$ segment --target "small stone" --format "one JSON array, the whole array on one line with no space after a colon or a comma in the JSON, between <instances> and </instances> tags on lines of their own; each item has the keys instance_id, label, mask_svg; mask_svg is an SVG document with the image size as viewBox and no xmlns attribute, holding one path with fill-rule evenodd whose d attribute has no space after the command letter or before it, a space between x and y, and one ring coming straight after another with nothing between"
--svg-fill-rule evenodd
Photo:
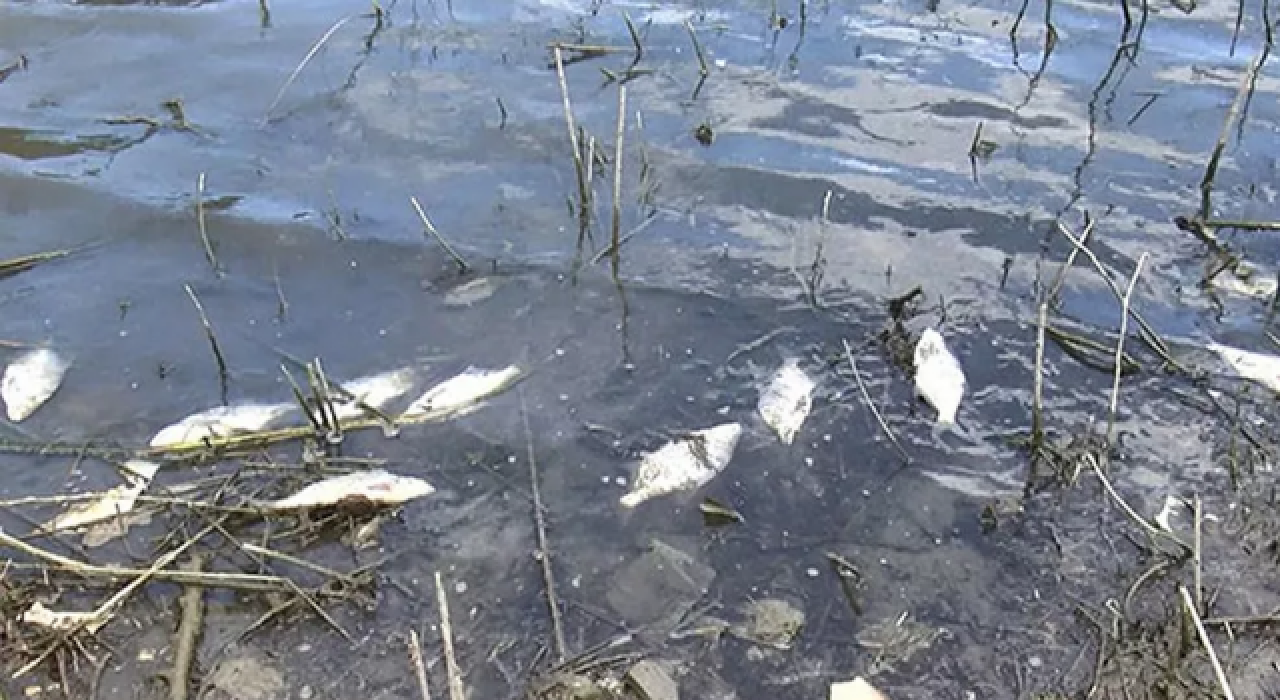
<instances>
[{"instance_id":1,"label":"small stone","mask_svg":"<svg viewBox=\"0 0 1280 700\"><path fill-rule=\"evenodd\" d=\"M305 685L299 690L299 696L300 700L310 700L313 696L314 692L311 686Z\"/></svg>"}]
</instances>

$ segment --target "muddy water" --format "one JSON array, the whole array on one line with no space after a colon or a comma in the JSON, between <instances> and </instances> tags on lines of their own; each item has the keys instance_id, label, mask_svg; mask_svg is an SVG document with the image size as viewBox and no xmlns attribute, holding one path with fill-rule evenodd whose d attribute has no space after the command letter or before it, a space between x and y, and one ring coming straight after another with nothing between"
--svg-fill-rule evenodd
<instances>
[{"instance_id":1,"label":"muddy water","mask_svg":"<svg viewBox=\"0 0 1280 700\"><path fill-rule=\"evenodd\" d=\"M250 663L266 697L411 697L416 691L403 650L408 629L421 628L434 656L432 572L450 580L460 653L476 698L518 694L549 636L534 548L521 404L530 416L572 651L636 631L655 655L682 663L681 684L691 697L823 697L828 682L867 673L896 697L998 697L1089 687L1092 627L1071 613L1077 600L1100 601L1129 578L1098 522L1121 522L1096 493L1050 500L1035 517L982 534L983 505L1021 493L1029 460L1007 440L1029 426L1035 301L1069 248L1054 221L1079 229L1085 209L1097 220L1093 249L1125 281L1139 255L1150 254L1134 303L1187 360L1221 372L1198 347L1210 337L1265 351L1262 304L1199 289L1204 249L1170 221L1195 212L1202 169L1242 73L1261 45L1261 18L1247 6L1239 45L1229 51L1236 7L1215 0L1190 13L1154 5L1133 54L1116 55L1122 16L1111 4L1054 3L1055 49L1042 72L1043 9L1035 3L1011 44L1016 3L778 3L786 28L770 29L771 3L606 4L513 2L395 3L378 22L353 3L275 3L265 21L254 2L171 5L11 3L0 6L0 66L24 64L0 82L0 258L63 247L77 254L0 283L0 340L55 343L77 358L63 391L21 429L44 440L143 442L163 424L219 401L218 377L183 283L204 301L231 368L231 399L287 400L276 350L323 359L331 375L349 378L406 365L435 380L468 366L520 363L535 370L523 388L459 423L407 431L396 441L356 435L345 448L433 480L441 493L407 508L384 532L386 581L375 611L339 607L333 614L354 644L308 614L268 627L217 653L265 610L260 602L215 599L198 670ZM629 46L622 11L628 11L646 49L628 89L621 209L625 305L601 264L573 279L576 186L558 84L545 45L555 40ZM1196 387L1149 371L1128 382L1118 421L1126 469L1115 478L1143 513L1155 513L1167 492L1222 488L1221 455L1230 433L1200 412ZM927 300L909 330L939 322L970 375L961 435L936 436L903 371L874 340L888 319L883 302L921 284ZM728 419L748 428L731 468L698 496L663 498L626 516L616 506L633 457L674 433ZM1268 64L1218 176L1217 210L1226 218L1273 219L1277 76ZM745 641L666 637L673 607L712 603L714 615L736 622L748 600L782 597L805 610L809 622L793 652L766 651ZM164 666L173 592L162 587L130 613L146 629L110 628L118 651L99 692L119 697ZM820 398L794 447L777 445L753 414L756 384L787 356L820 379ZM1105 415L1110 380L1049 347L1045 401L1056 433L1070 435ZM612 154L618 92L602 71L625 72L626 53L571 64L565 69L578 123ZM0 466L5 498L109 484L105 467L50 458L5 457ZM465 308L445 304L447 291L467 281L421 233L409 196L497 291ZM1067 279L1063 315L1113 330L1120 315L1108 289L1083 265ZM838 363L843 338L854 344L872 397L914 461L905 469ZM856 560L865 578L864 610L855 616L830 573L827 551ZM694 589L643 567L655 538L692 558ZM192 209L198 181L204 175L209 235L225 277L210 273ZM707 530L695 506L704 494L738 508L745 524ZM1278 247L1266 233L1232 238L1268 275ZM610 162L597 171L594 240L607 236ZM876 627L906 614L916 629L888 653ZM353 12L294 80L289 75L320 36ZM703 82L685 21L697 30L710 72ZM995 149L985 158L968 158L978 124Z\"/></svg>"}]
</instances>

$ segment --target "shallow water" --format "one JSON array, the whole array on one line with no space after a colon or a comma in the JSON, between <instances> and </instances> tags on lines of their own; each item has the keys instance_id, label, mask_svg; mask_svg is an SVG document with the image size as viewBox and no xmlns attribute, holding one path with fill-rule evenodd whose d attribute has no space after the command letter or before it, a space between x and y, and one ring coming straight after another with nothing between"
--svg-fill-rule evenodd
<instances>
[{"instance_id":1,"label":"shallow water","mask_svg":"<svg viewBox=\"0 0 1280 700\"><path fill-rule=\"evenodd\" d=\"M1235 54L1229 51L1236 6L1215 0L1189 14L1154 5L1132 57L1115 55L1122 17L1112 4L1054 3L1057 43L1042 73L1043 7L1033 3L1013 45L1008 34L1020 3L779 3L787 28L769 29L770 3L395 2L382 18L351 16L292 82L289 73L333 23L367 6L328 1L274 4L265 24L255 3L160 4L29 2L0 5L0 68L27 59L0 82L0 258L63 247L76 253L0 282L0 340L54 343L76 358L64 388L20 429L46 440L144 442L161 426L220 401L214 360L182 284L189 283L205 305L231 369L231 399L289 400L277 350L322 360L335 378L414 366L424 384L468 367L518 363L534 371L521 388L460 422L406 431L397 441L361 434L344 447L430 479L442 493L410 506L384 532L388 578L375 613L341 607L334 613L357 645L314 618L268 627L234 649L280 670L288 697L413 696L402 638L433 620L432 572L452 581L459 648L475 698L517 695L549 634L532 529L521 405L530 417L571 645L578 652L625 630L639 631L657 656L687 661L681 684L692 697L817 697L830 681L868 672L895 697L1006 697L1089 686L1080 661L1093 629L1072 614L1073 601L1101 599L1129 574L1095 523L1122 521L1094 492L1033 501L1038 515L982 534L983 505L1022 493L1029 459L1008 440L1029 427L1037 301L1071 246L1053 228L1059 218L1078 232L1084 210L1097 220L1092 248L1125 284L1140 254L1149 254L1133 303L1185 360L1222 374L1200 347L1211 338L1265 351L1261 302L1214 297L1199 285L1205 250L1171 220L1196 211L1203 168L1242 73L1262 43L1261 20L1249 6ZM574 277L576 185L558 83L545 46L555 40L630 46L623 9L641 32L645 74L628 81L621 209L623 301L602 262ZM1113 477L1143 513L1155 513L1168 491L1222 492L1223 447L1235 433L1205 418L1197 385L1149 371L1125 382L1117 425L1125 468ZM884 301L921 284L925 311L908 329L938 322L969 374L960 435L937 436L904 371L874 339L889 320ZM662 498L626 515L616 505L634 458L677 432L740 419L748 429L728 470L697 495ZM1228 219L1274 219L1278 75L1268 62L1217 178L1216 213ZM787 598L805 609L809 622L793 652L762 651L742 641L669 640L652 624L665 604L719 603L727 620L756 598ZM1049 345L1045 396L1054 434L1071 435L1106 417L1110 380ZM753 413L757 383L789 356L820 380L819 401L792 448L779 446ZM706 595L628 605L616 595L654 538L678 548L716 573ZM601 71L625 72L632 58L625 52L565 66L576 120L612 159L618 88ZM7 498L107 484L107 469L62 459L0 458L0 494ZM1115 330L1121 313L1111 293L1083 262L1067 279L1061 313L1082 323ZM935 633L906 662L890 663L864 633L905 613ZM853 343L870 394L914 461L904 468L843 367L841 340ZM202 646L203 662L262 610L219 598ZM134 611L153 631L112 630L123 649L165 646L168 590ZM830 573L827 551L856 560L866 581L865 610L854 616ZM161 666L128 654L103 677L102 695L118 695ZM476 270L462 279L417 222L410 195ZM594 242L608 237L612 162L595 171ZM1227 236L1270 276L1277 245L1269 233ZM696 506L706 494L739 509L744 525L706 529ZM193 203L203 175L209 235L225 278L209 271ZM480 274L496 282L492 296L459 308L445 293ZM701 82L685 19L696 29L710 72ZM995 152L974 162L967 156L978 124ZM1273 596L1262 583L1250 590L1260 607ZM1157 361L1134 340L1132 351L1150 368ZM713 131L710 146L693 137L699 124ZM756 350L735 352L783 327ZM3 515L6 530L29 526Z\"/></svg>"}]
</instances>

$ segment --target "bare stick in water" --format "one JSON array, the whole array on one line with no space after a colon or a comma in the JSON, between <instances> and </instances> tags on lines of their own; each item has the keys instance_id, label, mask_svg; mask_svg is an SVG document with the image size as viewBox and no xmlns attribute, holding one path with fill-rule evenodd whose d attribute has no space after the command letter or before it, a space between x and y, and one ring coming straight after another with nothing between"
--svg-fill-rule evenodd
<instances>
[{"instance_id":1,"label":"bare stick in water","mask_svg":"<svg viewBox=\"0 0 1280 700\"><path fill-rule=\"evenodd\" d=\"M1148 256L1145 252L1139 258L1122 301L1122 315L1116 351L1112 391L1108 415L1107 438L1108 445L1112 444L1114 437L1114 427L1118 406L1119 390L1124 356L1123 349L1128 327L1132 297L1137 281L1147 260Z\"/></svg>"},{"instance_id":2,"label":"bare stick in water","mask_svg":"<svg viewBox=\"0 0 1280 700\"><path fill-rule=\"evenodd\" d=\"M1222 666L1190 594L1185 586L1179 586L1179 591L1183 604L1195 627L1200 640L1209 658L1222 693L1227 700L1234 700L1234 695Z\"/></svg>"},{"instance_id":3,"label":"bare stick in water","mask_svg":"<svg viewBox=\"0 0 1280 700\"><path fill-rule=\"evenodd\" d=\"M1045 329L1047 325L1048 302L1043 302L1039 305L1035 365L1035 373L1033 387L1032 438L1033 447L1039 448L1043 437L1043 375L1045 336Z\"/></svg>"},{"instance_id":4,"label":"bare stick in water","mask_svg":"<svg viewBox=\"0 0 1280 700\"><path fill-rule=\"evenodd\" d=\"M620 210L623 152L626 116L626 99L627 91L625 85L619 85L617 125L615 139L614 174L612 208L611 241L611 250L612 274L616 282L619 276L620 258L620 223L621 217Z\"/></svg>"},{"instance_id":5,"label":"bare stick in water","mask_svg":"<svg viewBox=\"0 0 1280 700\"><path fill-rule=\"evenodd\" d=\"M263 123L269 121L272 113L283 97L286 91L329 39L343 26L359 15L348 15L335 22L311 47L300 63L296 67L279 90L264 114Z\"/></svg>"},{"instance_id":6,"label":"bare stick in water","mask_svg":"<svg viewBox=\"0 0 1280 700\"><path fill-rule=\"evenodd\" d=\"M544 515L540 492L538 469L523 391L521 389L521 413L527 445L527 456L529 463L538 551L553 630L553 642L557 663L563 663L567 656L565 639L556 590Z\"/></svg>"},{"instance_id":7,"label":"bare stick in water","mask_svg":"<svg viewBox=\"0 0 1280 700\"><path fill-rule=\"evenodd\" d=\"M409 649L410 659L414 669L420 691L421 700L431 700L431 696L424 664L421 646L419 640L416 630L410 630L409 639Z\"/></svg>"},{"instance_id":8,"label":"bare stick in water","mask_svg":"<svg viewBox=\"0 0 1280 700\"><path fill-rule=\"evenodd\" d=\"M219 376L222 404L226 404L228 400L228 392L229 374L225 360L215 333L202 305L195 293L189 284L184 284L184 288L196 309L208 340L216 363Z\"/></svg>"},{"instance_id":9,"label":"bare stick in water","mask_svg":"<svg viewBox=\"0 0 1280 700\"><path fill-rule=\"evenodd\" d=\"M686 19L684 24L690 36L700 68L700 75L704 78L709 75L709 70L707 60L704 52L695 30L690 21Z\"/></svg>"},{"instance_id":10,"label":"bare stick in water","mask_svg":"<svg viewBox=\"0 0 1280 700\"><path fill-rule=\"evenodd\" d=\"M553 46L553 53L570 142L578 188L579 224L579 235L577 245L580 253L586 235L590 206L590 191L588 187L587 173L578 136L578 129L574 118L564 70L561 46Z\"/></svg>"},{"instance_id":11,"label":"bare stick in water","mask_svg":"<svg viewBox=\"0 0 1280 700\"><path fill-rule=\"evenodd\" d=\"M204 198L206 179L206 174L202 171L198 177L196 197L196 210L198 230L202 241L206 258L215 274L221 275L221 270L208 234L205 215Z\"/></svg>"},{"instance_id":12,"label":"bare stick in water","mask_svg":"<svg viewBox=\"0 0 1280 700\"><path fill-rule=\"evenodd\" d=\"M911 461L910 457L895 436L869 395L861 376L849 344L846 340L842 340L846 355L861 393L868 407L875 417L884 433L907 463Z\"/></svg>"},{"instance_id":13,"label":"bare stick in water","mask_svg":"<svg viewBox=\"0 0 1280 700\"><path fill-rule=\"evenodd\" d=\"M435 574L435 583L440 619L441 635L447 673L449 694L450 700L466 700L461 676L461 672L456 659L453 643L453 637L447 597L443 584L441 575L438 570Z\"/></svg>"},{"instance_id":14,"label":"bare stick in water","mask_svg":"<svg viewBox=\"0 0 1280 700\"><path fill-rule=\"evenodd\" d=\"M1220 160L1230 136L1231 125L1235 122L1242 106L1256 81L1256 77L1270 51L1270 44L1264 44L1259 53L1242 77L1237 93L1226 115L1217 141L1207 163L1204 175L1200 184L1201 196L1200 219L1209 219L1212 213L1211 199L1213 186Z\"/></svg>"},{"instance_id":15,"label":"bare stick in water","mask_svg":"<svg viewBox=\"0 0 1280 700\"><path fill-rule=\"evenodd\" d=\"M458 266L459 272L464 273L468 271L468 266L466 262L437 230L428 218L424 210L419 203L416 197L411 197L410 200L424 228L424 232L430 234L446 251Z\"/></svg>"}]
</instances>

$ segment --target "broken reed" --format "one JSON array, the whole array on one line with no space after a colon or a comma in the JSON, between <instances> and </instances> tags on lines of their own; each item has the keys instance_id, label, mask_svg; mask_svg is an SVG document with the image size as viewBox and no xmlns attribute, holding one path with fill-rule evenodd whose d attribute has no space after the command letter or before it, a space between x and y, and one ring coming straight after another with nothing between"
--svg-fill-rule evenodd
<instances>
[{"instance_id":1,"label":"broken reed","mask_svg":"<svg viewBox=\"0 0 1280 700\"><path fill-rule=\"evenodd\" d=\"M582 157L581 145L578 136L578 129L574 117L566 80L561 45L554 45L552 49L563 105L578 188L578 203L579 229L577 248L580 253L584 244L588 229L591 198L586 167Z\"/></svg>"},{"instance_id":2,"label":"broken reed","mask_svg":"<svg viewBox=\"0 0 1280 700\"><path fill-rule=\"evenodd\" d=\"M199 299L196 295L190 284L184 284L184 289L198 312L199 318L209 343L215 360L219 378L221 394L221 401L224 406L228 403L229 381L229 373L226 361L213 328Z\"/></svg>"}]
</instances>

